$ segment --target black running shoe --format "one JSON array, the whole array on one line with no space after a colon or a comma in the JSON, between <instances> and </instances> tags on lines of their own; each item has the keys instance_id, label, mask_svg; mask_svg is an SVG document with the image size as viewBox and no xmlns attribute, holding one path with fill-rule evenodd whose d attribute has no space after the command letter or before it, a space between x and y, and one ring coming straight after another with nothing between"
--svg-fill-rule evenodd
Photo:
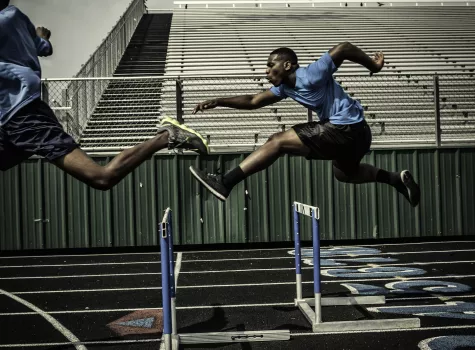
<instances>
[{"instance_id":1,"label":"black running shoe","mask_svg":"<svg viewBox=\"0 0 475 350\"><path fill-rule=\"evenodd\" d=\"M198 169L197 169L190 165L190 170L194 177L211 192L215 196L222 201L225 201L230 194L230 190L225 187L222 181L222 175L218 175L207 173Z\"/></svg>"},{"instance_id":2,"label":"black running shoe","mask_svg":"<svg viewBox=\"0 0 475 350\"><path fill-rule=\"evenodd\" d=\"M209 152L209 148L206 141L199 133L192 129L180 123L174 119L169 117L162 118L162 120L157 132L168 131L169 133L169 142L168 149L184 149L196 151L200 154L207 155Z\"/></svg>"},{"instance_id":3,"label":"black running shoe","mask_svg":"<svg viewBox=\"0 0 475 350\"><path fill-rule=\"evenodd\" d=\"M416 207L419 203L420 199L420 188L413 178L412 174L407 170L403 170L400 174L402 182L406 188L407 194L407 196L405 195L412 207Z\"/></svg>"}]
</instances>

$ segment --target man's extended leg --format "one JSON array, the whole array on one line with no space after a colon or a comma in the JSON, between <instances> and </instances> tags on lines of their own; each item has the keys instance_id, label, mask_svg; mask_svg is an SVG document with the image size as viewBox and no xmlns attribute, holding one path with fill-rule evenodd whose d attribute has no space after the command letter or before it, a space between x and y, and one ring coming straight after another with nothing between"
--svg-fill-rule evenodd
<instances>
[{"instance_id":1,"label":"man's extended leg","mask_svg":"<svg viewBox=\"0 0 475 350\"><path fill-rule=\"evenodd\" d=\"M151 139L124 151L115 157L111 162L104 166L98 164L79 148L77 148L70 153L51 162L72 176L81 181L96 189L107 191L119 182L128 174L156 152L167 147L168 143L168 133L164 132Z\"/></svg>"},{"instance_id":2,"label":"man's extended leg","mask_svg":"<svg viewBox=\"0 0 475 350\"><path fill-rule=\"evenodd\" d=\"M44 102L38 99L19 110L0 130L0 170L5 170L17 164L28 156L34 154L42 156L76 178L97 189L108 190L116 184L145 160L149 158L156 152L164 148L193 150L201 154L208 154L208 147L206 142L200 134L184 125L180 124L173 118L165 117L161 120L156 136L151 139L122 152L104 167L97 164L83 152L73 138L65 132L51 108ZM12 160L4 161L9 155Z\"/></svg>"},{"instance_id":3,"label":"man's extended leg","mask_svg":"<svg viewBox=\"0 0 475 350\"><path fill-rule=\"evenodd\" d=\"M118 155L109 163L105 166L100 166L84 153L81 149L77 148L66 155L52 161L56 165L74 177L96 189L104 190L108 190L114 186L119 182L128 174L156 152L167 147L172 148L196 149L199 153L206 154L208 153L207 145L201 136L192 130L170 119L164 119L157 135L153 138L124 151Z\"/></svg>"},{"instance_id":4,"label":"man's extended leg","mask_svg":"<svg viewBox=\"0 0 475 350\"><path fill-rule=\"evenodd\" d=\"M365 163L359 164L359 162L340 160L336 161L333 161L333 171L336 179L342 182L357 184L376 182L387 184L395 188L399 193L403 194L413 207L417 206L419 204L420 196L420 191L419 187L413 178L411 173L407 170L400 172L390 172Z\"/></svg>"},{"instance_id":5,"label":"man's extended leg","mask_svg":"<svg viewBox=\"0 0 475 350\"><path fill-rule=\"evenodd\" d=\"M219 199L225 200L234 186L249 176L267 168L271 165L283 154L291 154L305 156L309 155L310 149L304 145L294 130L291 129L287 131L275 134L269 138L267 142L248 157L237 167L228 172L222 177L207 173L191 166L190 170L195 177Z\"/></svg>"}]
</instances>

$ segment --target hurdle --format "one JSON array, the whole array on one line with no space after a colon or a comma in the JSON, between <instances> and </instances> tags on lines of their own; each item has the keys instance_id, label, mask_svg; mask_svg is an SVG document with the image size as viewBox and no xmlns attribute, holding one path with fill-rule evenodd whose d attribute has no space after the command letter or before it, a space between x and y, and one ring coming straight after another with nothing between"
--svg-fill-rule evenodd
<instances>
[{"instance_id":1,"label":"hurdle","mask_svg":"<svg viewBox=\"0 0 475 350\"><path fill-rule=\"evenodd\" d=\"M227 332L195 333L190 333L178 334L177 329L176 306L176 291L174 267L173 246L172 215L171 209L167 208L162 220L159 225L161 256L162 293L163 313L163 329L161 349L170 350L178 350L180 344L199 344L222 343L259 342L290 340L290 330L245 331Z\"/></svg>"},{"instance_id":2,"label":"hurdle","mask_svg":"<svg viewBox=\"0 0 475 350\"><path fill-rule=\"evenodd\" d=\"M318 207L308 205L297 202L293 202L293 209L294 238L295 248L296 286L296 295L295 304L301 311L312 327L313 333L319 333L335 331L352 331L375 330L382 330L408 328L420 328L420 318L379 319L375 320L340 321L322 322L322 306L368 305L386 304L385 296L326 297L322 299L321 292L320 255L320 235L319 231L320 211ZM303 298L301 259L301 240L299 220L301 214L311 218L312 222L313 262L314 294L312 298Z\"/></svg>"}]
</instances>

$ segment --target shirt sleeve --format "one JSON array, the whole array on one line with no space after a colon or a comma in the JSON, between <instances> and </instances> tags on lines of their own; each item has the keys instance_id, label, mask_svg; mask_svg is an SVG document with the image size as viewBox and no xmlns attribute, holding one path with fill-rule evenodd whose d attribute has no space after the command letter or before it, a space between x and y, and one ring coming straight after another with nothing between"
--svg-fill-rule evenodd
<instances>
[{"instance_id":1,"label":"shirt sleeve","mask_svg":"<svg viewBox=\"0 0 475 350\"><path fill-rule=\"evenodd\" d=\"M330 78L332 78L332 74L336 72L337 68L334 63L329 53L327 52L321 57L316 61L311 63L307 68L307 75L310 85L320 85L326 81Z\"/></svg>"},{"instance_id":2,"label":"shirt sleeve","mask_svg":"<svg viewBox=\"0 0 475 350\"><path fill-rule=\"evenodd\" d=\"M37 36L34 39L37 51L38 56L46 57L47 56L51 56L52 54L52 45L46 40Z\"/></svg>"},{"instance_id":3,"label":"shirt sleeve","mask_svg":"<svg viewBox=\"0 0 475 350\"><path fill-rule=\"evenodd\" d=\"M277 87L276 86L272 86L270 89L271 92L276 96L282 99L288 98L283 89L283 85L281 85Z\"/></svg>"}]
</instances>

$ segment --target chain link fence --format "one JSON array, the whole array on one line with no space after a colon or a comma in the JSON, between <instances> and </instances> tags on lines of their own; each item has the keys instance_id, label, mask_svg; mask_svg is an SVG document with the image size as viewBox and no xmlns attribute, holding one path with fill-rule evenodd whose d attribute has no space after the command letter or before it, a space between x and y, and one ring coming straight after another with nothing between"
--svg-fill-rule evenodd
<instances>
[{"instance_id":1,"label":"chain link fence","mask_svg":"<svg viewBox=\"0 0 475 350\"><path fill-rule=\"evenodd\" d=\"M372 129L374 146L384 145L434 143L435 127L434 85L432 76L396 75L385 76L379 75L371 76L343 76L338 78L339 82L351 97L359 101L363 107L366 120Z\"/></svg>"},{"instance_id":2,"label":"chain link fence","mask_svg":"<svg viewBox=\"0 0 475 350\"><path fill-rule=\"evenodd\" d=\"M156 134L157 127L159 120L161 105L163 79L146 77L129 79L115 78L97 78L66 80L43 80L42 97L50 106L64 126L65 130L77 140L85 150L96 151L118 151L131 147L152 137Z\"/></svg>"},{"instance_id":3,"label":"chain link fence","mask_svg":"<svg viewBox=\"0 0 475 350\"><path fill-rule=\"evenodd\" d=\"M145 0L133 0L127 9L111 31L101 44L82 67L75 77L105 77L112 76L124 54L127 47L142 17L146 10Z\"/></svg>"},{"instance_id":4,"label":"chain link fence","mask_svg":"<svg viewBox=\"0 0 475 350\"><path fill-rule=\"evenodd\" d=\"M208 140L213 151L251 151L264 143L274 133L290 129L292 125L318 119L317 115L289 98L273 105L254 110L240 110L225 108L218 108L193 115L192 111L198 103L213 98L257 93L268 90L271 86L263 77L204 78L196 77L179 78L175 77L134 77L130 78L98 78L43 81L43 99L48 102L68 132L79 141L86 151L119 151L133 146L154 136L162 115L174 117L201 133ZM359 101L364 109L365 117L373 132L373 148L389 148L427 146L451 144L475 144L475 77L471 74L447 75L418 75L392 74L371 76L337 75L336 79L351 97Z\"/></svg>"},{"instance_id":5,"label":"chain link fence","mask_svg":"<svg viewBox=\"0 0 475 350\"><path fill-rule=\"evenodd\" d=\"M438 77L439 91L439 106L440 132L440 143L457 142L464 142L475 143L475 73L468 75L442 75Z\"/></svg>"}]
</instances>

